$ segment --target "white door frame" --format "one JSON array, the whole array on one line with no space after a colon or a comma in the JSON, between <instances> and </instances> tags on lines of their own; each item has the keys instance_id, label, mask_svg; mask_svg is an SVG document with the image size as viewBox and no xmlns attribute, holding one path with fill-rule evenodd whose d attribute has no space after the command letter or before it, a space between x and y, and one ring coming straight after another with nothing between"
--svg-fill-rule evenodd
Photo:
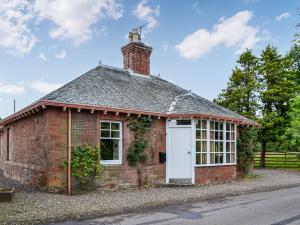
<instances>
[{"instance_id":1,"label":"white door frame","mask_svg":"<svg viewBox=\"0 0 300 225\"><path fill-rule=\"evenodd\" d=\"M196 147L195 138L196 134L195 133L195 120L191 120L191 125L176 125L176 119L172 120L166 120L166 156L167 154L166 161L166 183L169 183L171 166L170 157L171 150L170 145L171 145L170 142L171 140L169 135L170 135L169 129L171 128L175 128L176 127L177 129L184 128L191 128L191 149L191 166L190 164L191 174L192 184L195 184L195 151Z\"/></svg>"}]
</instances>

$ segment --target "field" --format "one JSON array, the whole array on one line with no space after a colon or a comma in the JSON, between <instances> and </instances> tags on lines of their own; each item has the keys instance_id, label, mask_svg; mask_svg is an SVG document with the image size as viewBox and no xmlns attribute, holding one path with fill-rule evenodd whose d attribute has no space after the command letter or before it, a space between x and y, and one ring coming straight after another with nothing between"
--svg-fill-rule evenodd
<instances>
[{"instance_id":1,"label":"field","mask_svg":"<svg viewBox=\"0 0 300 225\"><path fill-rule=\"evenodd\" d=\"M266 155L266 168L283 168L296 170L300 170L300 159L296 156L300 153L292 152L285 153L271 152L267 152ZM260 152L256 154L255 159L255 167L259 167L260 161L260 155L261 153Z\"/></svg>"}]
</instances>

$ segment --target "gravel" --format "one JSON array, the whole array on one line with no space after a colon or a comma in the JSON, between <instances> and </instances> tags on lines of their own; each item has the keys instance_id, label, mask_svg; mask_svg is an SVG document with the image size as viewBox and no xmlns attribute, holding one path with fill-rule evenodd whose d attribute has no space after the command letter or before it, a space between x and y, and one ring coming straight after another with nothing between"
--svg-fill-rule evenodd
<instances>
[{"instance_id":1,"label":"gravel","mask_svg":"<svg viewBox=\"0 0 300 225\"><path fill-rule=\"evenodd\" d=\"M0 225L12 224L16 225L21 224L43 224L68 220L77 220L104 216L141 210L147 208L164 205L173 204L178 204L186 202L210 200L224 197L250 193L268 191L296 186L300 186L300 172L295 172L283 170L271 170L265 169L263 170L255 170L256 177L253 179L236 181L215 185L188 187L164 187L135 190L103 191L99 191L83 195L70 196L55 194L44 193L39 191L29 191L18 189L15 200L11 203L0 203ZM3 179L0 178L1 183Z\"/></svg>"}]
</instances>

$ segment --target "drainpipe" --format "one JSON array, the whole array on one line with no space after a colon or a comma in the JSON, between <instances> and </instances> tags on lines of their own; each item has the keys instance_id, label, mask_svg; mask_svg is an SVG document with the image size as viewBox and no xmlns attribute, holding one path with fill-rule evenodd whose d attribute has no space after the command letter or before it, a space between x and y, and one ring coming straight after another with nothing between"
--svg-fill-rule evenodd
<instances>
[{"instance_id":1,"label":"drainpipe","mask_svg":"<svg viewBox=\"0 0 300 225\"><path fill-rule=\"evenodd\" d=\"M71 136L72 138L71 131L72 133L71 126L72 125L71 118L72 114L71 113L71 108L69 108L68 113L68 173L67 178L68 182L67 186L68 190L67 191L68 195L71 195Z\"/></svg>"}]
</instances>

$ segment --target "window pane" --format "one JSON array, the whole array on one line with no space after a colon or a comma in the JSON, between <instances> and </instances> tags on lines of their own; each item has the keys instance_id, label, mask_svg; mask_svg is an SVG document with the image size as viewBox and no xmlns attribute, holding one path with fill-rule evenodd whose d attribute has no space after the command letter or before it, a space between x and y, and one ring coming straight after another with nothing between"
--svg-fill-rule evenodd
<instances>
[{"instance_id":1,"label":"window pane","mask_svg":"<svg viewBox=\"0 0 300 225\"><path fill-rule=\"evenodd\" d=\"M215 126L214 127L214 122L212 120L210 123L210 129L213 130L214 130Z\"/></svg>"},{"instance_id":2,"label":"window pane","mask_svg":"<svg viewBox=\"0 0 300 225\"><path fill-rule=\"evenodd\" d=\"M200 132L200 130L196 130L196 139L201 139Z\"/></svg>"},{"instance_id":3,"label":"window pane","mask_svg":"<svg viewBox=\"0 0 300 225\"><path fill-rule=\"evenodd\" d=\"M210 162L211 164L215 164L215 155L216 154L212 153L210 155Z\"/></svg>"},{"instance_id":4,"label":"window pane","mask_svg":"<svg viewBox=\"0 0 300 225\"><path fill-rule=\"evenodd\" d=\"M120 130L120 124L118 123L111 123L111 129L114 130Z\"/></svg>"},{"instance_id":5,"label":"window pane","mask_svg":"<svg viewBox=\"0 0 300 225\"><path fill-rule=\"evenodd\" d=\"M207 127L207 121L206 120L202 120L202 129L206 129Z\"/></svg>"},{"instance_id":6,"label":"window pane","mask_svg":"<svg viewBox=\"0 0 300 225\"><path fill-rule=\"evenodd\" d=\"M223 152L223 142L220 142L219 148L219 152Z\"/></svg>"},{"instance_id":7,"label":"window pane","mask_svg":"<svg viewBox=\"0 0 300 225\"><path fill-rule=\"evenodd\" d=\"M214 140L214 132L212 130L210 133L210 139L213 140Z\"/></svg>"},{"instance_id":8,"label":"window pane","mask_svg":"<svg viewBox=\"0 0 300 225\"><path fill-rule=\"evenodd\" d=\"M220 132L216 131L214 137L215 135L215 140L219 140L219 133Z\"/></svg>"},{"instance_id":9,"label":"window pane","mask_svg":"<svg viewBox=\"0 0 300 225\"><path fill-rule=\"evenodd\" d=\"M220 140L223 140L223 132L221 130L220 135Z\"/></svg>"},{"instance_id":10,"label":"window pane","mask_svg":"<svg viewBox=\"0 0 300 225\"><path fill-rule=\"evenodd\" d=\"M235 136L233 131L231 134L231 140L235 140L235 137L233 136Z\"/></svg>"},{"instance_id":11,"label":"window pane","mask_svg":"<svg viewBox=\"0 0 300 225\"><path fill-rule=\"evenodd\" d=\"M111 137L114 138L119 138L120 136L120 132L118 131L111 131Z\"/></svg>"},{"instance_id":12,"label":"window pane","mask_svg":"<svg viewBox=\"0 0 300 225\"><path fill-rule=\"evenodd\" d=\"M119 140L111 139L104 139L100 141L101 159L104 160L119 160Z\"/></svg>"},{"instance_id":13,"label":"window pane","mask_svg":"<svg viewBox=\"0 0 300 225\"><path fill-rule=\"evenodd\" d=\"M191 120L177 120L176 123L178 125L191 125Z\"/></svg>"},{"instance_id":14,"label":"window pane","mask_svg":"<svg viewBox=\"0 0 300 225\"><path fill-rule=\"evenodd\" d=\"M223 123L221 121L219 124L219 128L222 132L223 128Z\"/></svg>"},{"instance_id":15,"label":"window pane","mask_svg":"<svg viewBox=\"0 0 300 225\"><path fill-rule=\"evenodd\" d=\"M230 163L231 162L230 159L230 154L227 153L226 156L226 163Z\"/></svg>"},{"instance_id":16,"label":"window pane","mask_svg":"<svg viewBox=\"0 0 300 225\"><path fill-rule=\"evenodd\" d=\"M202 152L207 152L207 143L208 142L204 141L202 143Z\"/></svg>"},{"instance_id":17,"label":"window pane","mask_svg":"<svg viewBox=\"0 0 300 225\"><path fill-rule=\"evenodd\" d=\"M101 122L101 129L110 129L110 123L108 122Z\"/></svg>"},{"instance_id":18,"label":"window pane","mask_svg":"<svg viewBox=\"0 0 300 225\"><path fill-rule=\"evenodd\" d=\"M234 128L234 124L231 124L231 131L232 131L236 130Z\"/></svg>"},{"instance_id":19,"label":"window pane","mask_svg":"<svg viewBox=\"0 0 300 225\"><path fill-rule=\"evenodd\" d=\"M226 145L226 152L230 152L230 142L227 142Z\"/></svg>"},{"instance_id":20,"label":"window pane","mask_svg":"<svg viewBox=\"0 0 300 225\"><path fill-rule=\"evenodd\" d=\"M228 123L226 123L226 130L229 131L230 131L230 124Z\"/></svg>"},{"instance_id":21,"label":"window pane","mask_svg":"<svg viewBox=\"0 0 300 225\"><path fill-rule=\"evenodd\" d=\"M206 139L207 137L207 132L203 130L202 133L202 139Z\"/></svg>"},{"instance_id":22,"label":"window pane","mask_svg":"<svg viewBox=\"0 0 300 225\"><path fill-rule=\"evenodd\" d=\"M199 165L201 164L200 153L197 153L196 156L196 164Z\"/></svg>"},{"instance_id":23,"label":"window pane","mask_svg":"<svg viewBox=\"0 0 300 225\"><path fill-rule=\"evenodd\" d=\"M202 154L202 164L207 164L207 157L206 153L204 154Z\"/></svg>"},{"instance_id":24,"label":"window pane","mask_svg":"<svg viewBox=\"0 0 300 225\"><path fill-rule=\"evenodd\" d=\"M201 151L200 146L200 141L196 141L196 152L200 152Z\"/></svg>"},{"instance_id":25,"label":"window pane","mask_svg":"<svg viewBox=\"0 0 300 225\"><path fill-rule=\"evenodd\" d=\"M110 131L102 130L101 131L101 137L108 137L109 139L110 135Z\"/></svg>"},{"instance_id":26,"label":"window pane","mask_svg":"<svg viewBox=\"0 0 300 225\"><path fill-rule=\"evenodd\" d=\"M231 163L235 163L235 154L231 154Z\"/></svg>"},{"instance_id":27,"label":"window pane","mask_svg":"<svg viewBox=\"0 0 300 225\"><path fill-rule=\"evenodd\" d=\"M215 142L211 141L210 144L210 151L213 152L214 152L215 148Z\"/></svg>"},{"instance_id":28,"label":"window pane","mask_svg":"<svg viewBox=\"0 0 300 225\"><path fill-rule=\"evenodd\" d=\"M230 132L226 132L226 140L230 140Z\"/></svg>"},{"instance_id":29,"label":"window pane","mask_svg":"<svg viewBox=\"0 0 300 225\"><path fill-rule=\"evenodd\" d=\"M201 120L198 120L196 126L196 128L200 129L201 127Z\"/></svg>"},{"instance_id":30,"label":"window pane","mask_svg":"<svg viewBox=\"0 0 300 225\"><path fill-rule=\"evenodd\" d=\"M235 143L233 142L231 142L231 152L234 152L235 150Z\"/></svg>"}]
</instances>

